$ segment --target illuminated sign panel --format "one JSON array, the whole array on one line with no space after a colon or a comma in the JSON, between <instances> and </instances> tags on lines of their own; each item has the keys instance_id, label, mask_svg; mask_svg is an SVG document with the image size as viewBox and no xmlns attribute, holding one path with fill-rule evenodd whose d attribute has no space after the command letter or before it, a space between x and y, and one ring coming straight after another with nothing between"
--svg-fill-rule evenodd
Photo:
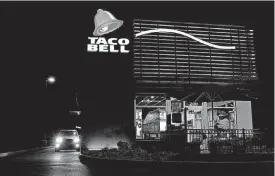
<instances>
[{"instance_id":1,"label":"illuminated sign panel","mask_svg":"<svg viewBox=\"0 0 275 176\"><path fill-rule=\"evenodd\" d=\"M124 38L119 39L117 38L112 38L106 39L103 37L89 37L87 38L91 41L90 42L87 46L87 51L90 52L102 52L119 53L129 53L129 50L126 49L126 47L130 42L128 39Z\"/></svg>"},{"instance_id":2,"label":"illuminated sign panel","mask_svg":"<svg viewBox=\"0 0 275 176\"><path fill-rule=\"evenodd\" d=\"M89 41L87 45L87 50L88 52L117 53L129 53L129 50L126 49L126 47L130 42L128 39L124 38L119 38L121 39L115 38L111 38L107 39L103 37L88 37ZM112 32L116 30L122 26L124 21L116 19L109 11L101 10L103 9L98 9L97 13L94 18L95 28L93 34L95 36L103 36Z\"/></svg>"},{"instance_id":3,"label":"illuminated sign panel","mask_svg":"<svg viewBox=\"0 0 275 176\"><path fill-rule=\"evenodd\" d=\"M148 34L133 38L133 43L134 65L134 76L137 88L173 88L178 89L185 85L224 84L222 85L239 84L244 84L248 81L253 81L257 79L255 56L254 36L253 31L241 26L196 23L160 21L144 20L134 20L133 29L135 35L143 32ZM175 33L150 33L145 31L151 30L162 29L160 28L170 29L170 31L182 31L193 36L197 41L191 38ZM209 43L213 45L230 46L226 48L216 48L209 46ZM198 42L198 39L206 42Z\"/></svg>"}]
</instances>

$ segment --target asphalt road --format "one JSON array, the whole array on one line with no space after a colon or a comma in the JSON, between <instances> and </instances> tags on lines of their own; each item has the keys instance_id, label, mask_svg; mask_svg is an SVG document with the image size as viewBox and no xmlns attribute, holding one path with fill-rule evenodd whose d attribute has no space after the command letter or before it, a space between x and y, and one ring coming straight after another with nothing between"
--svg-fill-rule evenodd
<instances>
[{"instance_id":1,"label":"asphalt road","mask_svg":"<svg viewBox=\"0 0 275 176\"><path fill-rule=\"evenodd\" d=\"M54 152L54 149L47 149L31 152L25 153L18 155L11 156L4 158L0 158L0 175L3 176L21 176L19 175L26 176L91 176L90 170L84 165L80 163L78 156L80 152L72 151L68 151Z\"/></svg>"},{"instance_id":2,"label":"asphalt road","mask_svg":"<svg viewBox=\"0 0 275 176\"><path fill-rule=\"evenodd\" d=\"M80 152L72 151L63 151L56 153L53 148L31 152L25 153L18 155L11 156L3 158L0 158L0 176L91 176L93 171L94 175L92 176L103 175L103 171L108 170L105 165L95 170L99 170L98 174L94 174L94 168L92 171L86 166L80 163L78 156ZM133 174L128 174L125 168L120 171L118 175L130 175L139 176L141 175L146 176L165 175L165 176L173 174L176 175L192 175L194 176L209 175L205 173L211 173L212 176L232 176L255 175L272 176L274 172L274 164L270 163L259 163L257 164L238 164L233 167L229 164L225 169L219 165L214 164L201 166L197 168L198 165L188 165L184 172L176 174L170 171L170 174L164 173L160 174L152 173L148 173L147 171L143 171L133 172ZM116 175L113 170L109 170L112 171L107 175Z\"/></svg>"}]
</instances>

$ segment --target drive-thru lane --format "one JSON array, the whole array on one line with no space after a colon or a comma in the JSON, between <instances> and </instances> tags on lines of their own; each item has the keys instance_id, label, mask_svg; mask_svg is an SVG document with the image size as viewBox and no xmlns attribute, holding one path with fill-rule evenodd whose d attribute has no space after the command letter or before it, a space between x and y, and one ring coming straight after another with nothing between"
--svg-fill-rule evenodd
<instances>
[{"instance_id":1,"label":"drive-thru lane","mask_svg":"<svg viewBox=\"0 0 275 176\"><path fill-rule=\"evenodd\" d=\"M72 151L68 151L54 152L53 148L47 149L31 152L25 153L18 155L11 156L3 158L0 158L0 176L16 176L20 175L33 176L65 176L63 175L70 176L91 176L89 169L84 165L80 163L78 156L79 156L79 152Z\"/></svg>"},{"instance_id":2,"label":"drive-thru lane","mask_svg":"<svg viewBox=\"0 0 275 176\"><path fill-rule=\"evenodd\" d=\"M92 176L92 171L88 167L80 163L79 156L79 152L73 151L67 151L55 152L53 148L50 148L16 155L0 158L0 176L17 176L21 175L32 176ZM185 168L183 172L175 174L173 171L173 167L170 171L170 174L175 175L188 175L199 176L211 173L212 176L218 176L220 175L227 176L260 175L269 176L273 175L274 163L267 162L262 162L251 164L243 163L239 162L238 164L228 164L225 169L218 163L214 163L210 164L206 162L203 165L196 163L191 164L187 162L187 168ZM162 175L158 173L148 173L148 170L144 171L141 170L133 172L131 175L139 175L147 176ZM104 166L99 168L99 176L103 175L103 170L108 170L108 167ZM125 167L119 173L119 175L129 175ZM110 176L114 175L114 170L110 170ZM170 175L162 173L166 176Z\"/></svg>"}]
</instances>

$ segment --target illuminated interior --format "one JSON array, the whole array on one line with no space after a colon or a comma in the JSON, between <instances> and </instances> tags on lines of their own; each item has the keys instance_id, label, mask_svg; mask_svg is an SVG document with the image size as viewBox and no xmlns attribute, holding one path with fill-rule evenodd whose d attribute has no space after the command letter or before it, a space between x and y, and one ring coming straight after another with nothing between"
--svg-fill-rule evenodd
<instances>
[{"instance_id":1,"label":"illuminated interior","mask_svg":"<svg viewBox=\"0 0 275 176\"><path fill-rule=\"evenodd\" d=\"M219 130L240 129L244 128L253 129L252 122L252 118L251 101L238 101L234 100L206 102L190 102L182 100L169 99L163 95L138 95L135 100L135 118L136 136L136 140L160 140L161 136L160 134L168 130L179 129L184 129L186 125L187 129L214 129ZM151 127L153 129L146 129L146 121L150 121ZM185 114L184 109L186 109L186 115L187 125L185 122ZM153 125L158 127L156 129Z\"/></svg>"}]
</instances>

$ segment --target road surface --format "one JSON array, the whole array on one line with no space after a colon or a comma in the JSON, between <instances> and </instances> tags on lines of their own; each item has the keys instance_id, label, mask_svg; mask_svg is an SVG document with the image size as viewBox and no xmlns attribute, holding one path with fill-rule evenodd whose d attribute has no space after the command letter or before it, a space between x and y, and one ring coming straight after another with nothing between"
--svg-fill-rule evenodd
<instances>
[{"instance_id":1,"label":"road surface","mask_svg":"<svg viewBox=\"0 0 275 176\"><path fill-rule=\"evenodd\" d=\"M49 149L46 149L18 155L10 156L6 158L0 158L0 175L3 176L91 176L90 170L84 165L80 163L78 156L79 152L72 151L68 151L54 152L53 148Z\"/></svg>"},{"instance_id":2,"label":"road surface","mask_svg":"<svg viewBox=\"0 0 275 176\"><path fill-rule=\"evenodd\" d=\"M11 156L4 158L0 158L0 176L92 176L92 171L88 167L80 163L78 156L80 152L70 151L63 151L56 153L52 147L51 149L47 149ZM242 164L238 164L233 167L232 168L230 164L226 169L221 169L219 165L214 164L202 166L199 168L195 165L182 173L176 174L172 172L169 174L161 173L166 176L168 175L172 175L189 176L187 175L197 176L208 175L209 172L213 176L240 176L249 175L268 176L272 176L274 172L274 164L266 163L259 163L250 165ZM149 173L143 170L141 175L140 171L129 175L125 168L120 171L118 175L124 176L128 175L139 176L153 176L157 175L159 176L162 174ZM103 170L108 170L105 165L103 168L99 168L99 174L97 175L103 176ZM109 175L111 176L116 175L112 169Z\"/></svg>"}]
</instances>

